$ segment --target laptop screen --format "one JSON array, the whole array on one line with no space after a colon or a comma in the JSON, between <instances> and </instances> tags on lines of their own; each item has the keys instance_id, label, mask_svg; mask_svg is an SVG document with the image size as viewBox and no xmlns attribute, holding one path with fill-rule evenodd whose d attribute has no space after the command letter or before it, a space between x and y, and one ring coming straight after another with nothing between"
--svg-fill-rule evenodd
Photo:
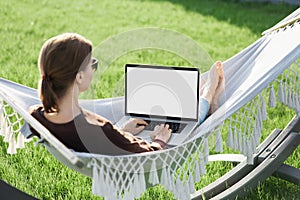
<instances>
[{"instance_id":1,"label":"laptop screen","mask_svg":"<svg viewBox=\"0 0 300 200\"><path fill-rule=\"evenodd\" d=\"M175 67L145 65L133 64L126 64L125 69L126 74L125 79L125 111L127 115L140 116L155 117L175 119L181 119L197 121L198 119L198 107L199 85L199 71L197 68Z\"/></svg>"}]
</instances>

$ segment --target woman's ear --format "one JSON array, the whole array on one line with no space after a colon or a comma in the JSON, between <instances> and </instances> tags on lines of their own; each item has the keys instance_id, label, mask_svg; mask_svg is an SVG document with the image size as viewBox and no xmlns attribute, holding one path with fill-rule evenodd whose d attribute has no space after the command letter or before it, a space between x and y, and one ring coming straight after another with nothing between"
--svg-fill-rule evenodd
<instances>
[{"instance_id":1,"label":"woman's ear","mask_svg":"<svg viewBox=\"0 0 300 200\"><path fill-rule=\"evenodd\" d=\"M81 71L79 71L76 75L76 82L79 84L81 84L83 80L84 76L84 73Z\"/></svg>"}]
</instances>

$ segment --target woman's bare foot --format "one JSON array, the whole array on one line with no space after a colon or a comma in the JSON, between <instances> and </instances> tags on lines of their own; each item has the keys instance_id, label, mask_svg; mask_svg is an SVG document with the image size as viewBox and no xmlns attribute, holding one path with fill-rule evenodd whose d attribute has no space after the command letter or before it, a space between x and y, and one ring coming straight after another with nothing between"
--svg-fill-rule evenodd
<instances>
[{"instance_id":1,"label":"woman's bare foot","mask_svg":"<svg viewBox=\"0 0 300 200\"><path fill-rule=\"evenodd\" d=\"M211 107L210 108L210 113L213 113L218 107L218 102L221 95L224 92L225 88L225 78L223 72L223 68L221 72L220 70L219 77L219 82L214 95L212 99Z\"/></svg>"},{"instance_id":2,"label":"woman's bare foot","mask_svg":"<svg viewBox=\"0 0 300 200\"><path fill-rule=\"evenodd\" d=\"M203 90L201 97L205 98L209 103L211 105L212 102L215 95L216 90L219 84L220 76L224 77L223 76L223 72L222 63L223 62L217 61L212 67L209 72L208 77Z\"/></svg>"}]
</instances>

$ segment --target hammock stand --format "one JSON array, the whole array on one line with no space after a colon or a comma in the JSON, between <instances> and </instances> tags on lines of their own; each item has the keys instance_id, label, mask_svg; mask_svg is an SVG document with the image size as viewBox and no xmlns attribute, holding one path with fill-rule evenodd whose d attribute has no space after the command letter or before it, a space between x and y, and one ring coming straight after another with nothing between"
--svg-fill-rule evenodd
<instances>
[{"instance_id":1,"label":"hammock stand","mask_svg":"<svg viewBox=\"0 0 300 200\"><path fill-rule=\"evenodd\" d=\"M16 148L22 148L29 133L28 128L29 124L39 132L42 137L42 144L61 162L71 168L93 179L93 193L106 199L133 199L138 197L149 187L160 184L173 193L176 199L200 199L204 196L218 199L245 195L244 188L249 189L256 186L259 181L263 181L277 170L278 176L288 177L299 185L299 176L281 173L282 169L289 167L281 164L299 144L299 120L300 104L299 83L300 71L299 67L300 47L300 26L299 21L300 9L298 9L269 31L260 39L232 58L224 62L224 71L227 82L225 93L220 101L220 108L198 127L183 144L169 149L160 151L122 156L110 156L75 152L67 148L27 112L29 106L40 103L36 90L4 79L0 79L0 133L9 144L8 153L16 153ZM213 183L199 191L195 192L194 183L201 181L201 175L206 173L205 165L209 162L209 150L214 147L216 152L223 152L223 133L227 134L226 145L244 154L246 159L236 159L242 162L231 171ZM269 95L268 107L275 107L277 99L296 111L297 115L281 133L277 129L259 146L263 122L267 117L267 106L265 96ZM117 121L123 114L124 97L108 99L80 101L82 106L101 114L113 122ZM299 175L299 170L292 168L289 172L295 172ZM264 170L269 168L273 165L273 172Z\"/></svg>"},{"instance_id":2,"label":"hammock stand","mask_svg":"<svg viewBox=\"0 0 300 200\"><path fill-rule=\"evenodd\" d=\"M216 200L221 199L234 199L237 197L244 197L248 192L257 187L258 184L263 182L270 176L274 176L290 182L300 186L300 169L284 164L283 163L293 152L300 144L300 116L295 116L283 130L276 129L258 146L257 151L254 157L254 165L249 165L241 156L241 160L233 159L228 159L228 155L224 154L217 155L212 157L214 161L220 161L239 162L241 163L217 180L191 195L191 199L195 200L206 199L212 199Z\"/></svg>"}]
</instances>

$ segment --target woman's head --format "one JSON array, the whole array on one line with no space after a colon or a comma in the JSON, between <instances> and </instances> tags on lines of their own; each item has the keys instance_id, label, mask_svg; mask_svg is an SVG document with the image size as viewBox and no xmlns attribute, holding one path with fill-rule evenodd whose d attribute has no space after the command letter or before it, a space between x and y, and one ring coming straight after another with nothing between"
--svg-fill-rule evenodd
<instances>
[{"instance_id":1,"label":"woman's head","mask_svg":"<svg viewBox=\"0 0 300 200\"><path fill-rule=\"evenodd\" d=\"M65 33L51 38L45 42L40 52L39 59L38 63L42 77L42 80L40 84L40 97L42 101L45 111L49 113L59 111L58 105L58 101L65 95L67 91L74 82L76 78L80 72L85 70L87 66L91 64L92 43L88 40L81 36L77 34L71 33Z\"/></svg>"}]
</instances>

